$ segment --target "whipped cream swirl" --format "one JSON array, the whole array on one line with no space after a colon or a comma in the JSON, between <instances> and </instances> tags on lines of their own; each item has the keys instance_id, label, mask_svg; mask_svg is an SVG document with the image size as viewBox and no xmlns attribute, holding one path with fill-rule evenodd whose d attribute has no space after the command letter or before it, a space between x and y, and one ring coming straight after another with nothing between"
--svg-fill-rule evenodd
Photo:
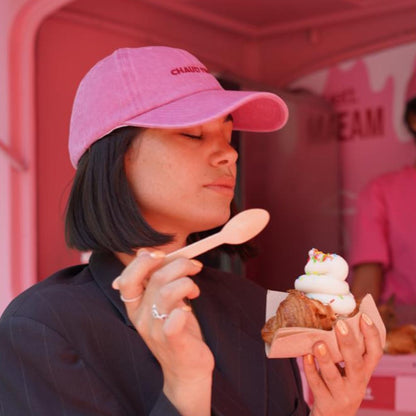
<instances>
[{"instance_id":1,"label":"whipped cream swirl","mask_svg":"<svg viewBox=\"0 0 416 416\"><path fill-rule=\"evenodd\" d=\"M341 315L348 315L355 309L356 305L354 297L350 292L348 283L345 280L348 274L348 264L342 257L336 254L326 254L316 249L309 250L309 259L305 267L305 274L298 277L295 281L295 289L304 292L309 298L318 300L325 304L329 304L335 313Z\"/></svg>"}]
</instances>

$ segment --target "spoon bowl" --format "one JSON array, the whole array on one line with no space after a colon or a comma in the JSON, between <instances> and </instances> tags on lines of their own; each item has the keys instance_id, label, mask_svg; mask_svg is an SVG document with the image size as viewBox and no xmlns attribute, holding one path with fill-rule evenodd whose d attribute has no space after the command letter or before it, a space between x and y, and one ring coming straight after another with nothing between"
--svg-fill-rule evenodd
<instances>
[{"instance_id":1,"label":"spoon bowl","mask_svg":"<svg viewBox=\"0 0 416 416\"><path fill-rule=\"evenodd\" d=\"M225 224L220 232L222 235L223 243L232 244L241 244L253 238L264 229L269 221L270 217L269 213L263 209L249 209L239 213L233 217Z\"/></svg>"}]
</instances>

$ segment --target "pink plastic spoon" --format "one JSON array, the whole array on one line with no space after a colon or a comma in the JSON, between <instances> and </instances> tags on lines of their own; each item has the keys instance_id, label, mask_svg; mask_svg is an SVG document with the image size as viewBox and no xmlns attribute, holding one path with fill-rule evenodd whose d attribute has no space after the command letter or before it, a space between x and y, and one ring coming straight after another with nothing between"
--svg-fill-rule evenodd
<instances>
[{"instance_id":1,"label":"pink plastic spoon","mask_svg":"<svg viewBox=\"0 0 416 416\"><path fill-rule=\"evenodd\" d=\"M222 244L240 244L245 242L254 237L263 230L269 221L270 217L269 213L263 209L248 209L237 214L228 221L219 232L168 254L166 257L166 263L180 257L193 258Z\"/></svg>"}]
</instances>

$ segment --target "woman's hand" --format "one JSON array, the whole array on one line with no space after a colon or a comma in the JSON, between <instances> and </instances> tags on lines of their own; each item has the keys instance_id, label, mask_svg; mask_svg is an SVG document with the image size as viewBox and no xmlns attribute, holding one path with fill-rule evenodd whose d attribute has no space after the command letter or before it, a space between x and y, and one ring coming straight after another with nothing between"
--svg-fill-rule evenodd
<instances>
[{"instance_id":1,"label":"woman's hand","mask_svg":"<svg viewBox=\"0 0 416 416\"><path fill-rule=\"evenodd\" d=\"M204 342L198 322L184 299L192 299L199 296L199 287L188 277L197 273L203 268L200 262L183 258L175 260L163 266L164 253L159 251L140 250L135 258L114 282L113 287L119 290L126 307L129 318L160 364L164 375L164 392L182 415L210 415L212 376L214 365L214 358L209 348Z\"/></svg>"},{"instance_id":2,"label":"woman's hand","mask_svg":"<svg viewBox=\"0 0 416 416\"><path fill-rule=\"evenodd\" d=\"M331 358L325 343L317 343L313 350L315 358L319 366L319 372L312 355L305 356L303 361L305 374L311 390L314 396L314 403L312 409L311 416L331 416L335 415L350 416L355 415L364 397L369 380L382 354L382 348L378 330L367 315L363 314L360 321L361 330L364 337L365 353L357 352L358 343L345 321L337 321L336 330L339 347L344 359L345 368L341 371Z\"/></svg>"}]
</instances>

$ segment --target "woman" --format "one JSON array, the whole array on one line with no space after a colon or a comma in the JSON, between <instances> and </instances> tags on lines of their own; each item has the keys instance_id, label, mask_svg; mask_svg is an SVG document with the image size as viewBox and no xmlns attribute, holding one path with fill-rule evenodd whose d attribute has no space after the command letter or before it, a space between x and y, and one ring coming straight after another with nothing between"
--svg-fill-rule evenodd
<instances>
[{"instance_id":1,"label":"woman","mask_svg":"<svg viewBox=\"0 0 416 416\"><path fill-rule=\"evenodd\" d=\"M370 181L358 195L356 212L352 236L350 263L353 268L353 279L352 290L356 297L361 298L367 293L371 294L377 303L382 304L394 298L400 323L416 323L416 311L414 307L416 300L416 280L413 275L416 265L416 219L414 213L416 209L416 193L412 191L416 185L416 162L402 167L394 171L384 173ZM406 102L403 120L412 137L416 142L416 71L409 80L406 96Z\"/></svg>"},{"instance_id":2,"label":"woman","mask_svg":"<svg viewBox=\"0 0 416 416\"><path fill-rule=\"evenodd\" d=\"M287 108L279 97L268 93L224 91L215 79L197 59L185 51L162 47L120 49L96 65L81 82L73 108L69 145L71 160L77 170L67 211L67 239L70 245L81 250L94 250L89 265L72 267L59 272L20 295L9 307L0 321L0 408L5 415L211 415L308 415L309 410L303 399L299 374L294 360L267 360L260 334L265 315L265 290L242 278L207 268L198 261L182 258L166 263L165 254L185 245L189 237L224 224L229 218L235 183L237 153L230 145L232 129L268 131L280 128L287 119ZM304 357L305 372L315 397L312 415L354 415L365 392L366 385L381 354L378 332L366 316L360 324L366 343L366 354L357 354L353 337L345 325L338 329L340 347L345 359L345 375L341 375L322 342L315 345L315 356L320 368L319 374L312 356Z\"/></svg>"}]
</instances>

